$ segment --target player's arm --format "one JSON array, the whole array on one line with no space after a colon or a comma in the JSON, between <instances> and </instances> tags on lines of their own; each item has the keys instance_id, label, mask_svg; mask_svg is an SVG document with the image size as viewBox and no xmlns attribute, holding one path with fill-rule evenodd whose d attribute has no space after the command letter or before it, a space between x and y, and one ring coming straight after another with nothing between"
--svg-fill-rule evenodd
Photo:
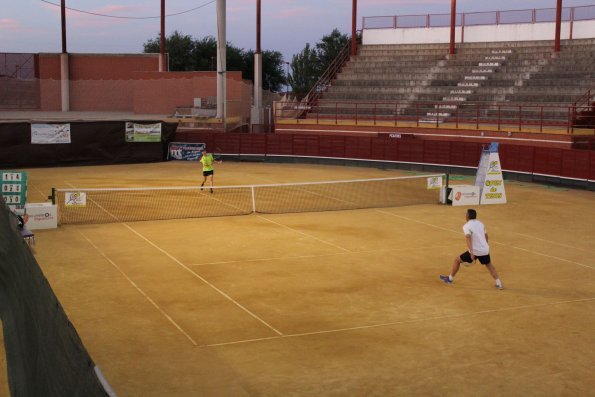
<instances>
[{"instance_id":1,"label":"player's arm","mask_svg":"<svg viewBox=\"0 0 595 397\"><path fill-rule=\"evenodd\" d=\"M473 254L473 249L471 235L469 234L470 235L465 235L466 242L468 247L468 250L470 254L472 259L476 258L475 257L474 252Z\"/></svg>"},{"instance_id":2,"label":"player's arm","mask_svg":"<svg viewBox=\"0 0 595 397\"><path fill-rule=\"evenodd\" d=\"M488 241L488 236L487 232L485 232L485 236L486 244Z\"/></svg>"}]
</instances>

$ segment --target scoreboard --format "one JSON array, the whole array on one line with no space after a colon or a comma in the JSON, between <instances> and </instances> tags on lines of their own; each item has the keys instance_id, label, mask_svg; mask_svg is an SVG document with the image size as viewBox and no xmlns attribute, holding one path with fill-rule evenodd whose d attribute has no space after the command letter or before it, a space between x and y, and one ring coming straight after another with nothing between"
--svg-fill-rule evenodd
<instances>
[{"instance_id":1,"label":"scoreboard","mask_svg":"<svg viewBox=\"0 0 595 397\"><path fill-rule=\"evenodd\" d=\"M11 171L0 171L1 178L0 179L0 191L3 199L10 209L20 214L23 214L25 208L27 192L27 172Z\"/></svg>"}]
</instances>

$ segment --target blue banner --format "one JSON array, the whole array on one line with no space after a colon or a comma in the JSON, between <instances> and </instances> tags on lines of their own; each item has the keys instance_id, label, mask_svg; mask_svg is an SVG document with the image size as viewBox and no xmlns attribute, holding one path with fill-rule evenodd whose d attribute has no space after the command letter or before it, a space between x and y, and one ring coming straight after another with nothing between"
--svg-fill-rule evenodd
<instances>
[{"instance_id":1,"label":"blue banner","mask_svg":"<svg viewBox=\"0 0 595 397\"><path fill-rule=\"evenodd\" d=\"M169 145L168 156L168 160L178 160L197 161L202 157L202 152L206 145L203 143L194 143L174 142L170 142Z\"/></svg>"}]
</instances>

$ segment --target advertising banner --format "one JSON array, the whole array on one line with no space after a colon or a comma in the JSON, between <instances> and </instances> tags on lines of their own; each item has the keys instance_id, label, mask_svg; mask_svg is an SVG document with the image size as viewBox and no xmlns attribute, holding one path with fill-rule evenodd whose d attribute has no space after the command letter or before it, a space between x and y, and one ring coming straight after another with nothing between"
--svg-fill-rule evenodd
<instances>
[{"instance_id":1,"label":"advertising banner","mask_svg":"<svg viewBox=\"0 0 595 397\"><path fill-rule=\"evenodd\" d=\"M69 123L67 124L31 124L31 144L67 144L71 143L71 127Z\"/></svg>"},{"instance_id":2,"label":"advertising banner","mask_svg":"<svg viewBox=\"0 0 595 397\"><path fill-rule=\"evenodd\" d=\"M201 158L203 149L205 148L205 143L192 143L174 142L169 143L168 160L178 160L197 161Z\"/></svg>"},{"instance_id":3,"label":"advertising banner","mask_svg":"<svg viewBox=\"0 0 595 397\"><path fill-rule=\"evenodd\" d=\"M65 207L85 207L86 205L86 193L84 192L66 192L65 195L65 199L64 203Z\"/></svg>"},{"instance_id":4,"label":"advertising banner","mask_svg":"<svg viewBox=\"0 0 595 397\"><path fill-rule=\"evenodd\" d=\"M438 189L442 188L442 179L444 179L440 176L434 176L436 177L431 177L427 178L427 189L431 190L434 189Z\"/></svg>"},{"instance_id":5,"label":"advertising banner","mask_svg":"<svg viewBox=\"0 0 595 397\"><path fill-rule=\"evenodd\" d=\"M51 203L30 203L25 206L29 217L26 227L31 230L50 229L57 228L57 210L56 205L52 205Z\"/></svg>"},{"instance_id":6,"label":"advertising banner","mask_svg":"<svg viewBox=\"0 0 595 397\"><path fill-rule=\"evenodd\" d=\"M161 142L162 131L162 127L161 123L145 124L140 124L132 122L126 122L125 131L125 142Z\"/></svg>"},{"instance_id":7,"label":"advertising banner","mask_svg":"<svg viewBox=\"0 0 595 397\"><path fill-rule=\"evenodd\" d=\"M476 205L480 204L480 191L479 187L471 185L452 185L448 187L451 189L448 198L452 203L453 206L459 206Z\"/></svg>"}]
</instances>

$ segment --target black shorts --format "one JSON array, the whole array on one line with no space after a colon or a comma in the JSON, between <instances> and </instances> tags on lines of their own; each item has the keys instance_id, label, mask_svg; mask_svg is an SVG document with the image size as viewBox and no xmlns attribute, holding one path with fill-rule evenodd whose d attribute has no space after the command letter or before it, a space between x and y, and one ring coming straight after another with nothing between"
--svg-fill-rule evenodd
<instances>
[{"instance_id":1,"label":"black shorts","mask_svg":"<svg viewBox=\"0 0 595 397\"><path fill-rule=\"evenodd\" d=\"M488 254L489 255L480 256L476 256L476 257L482 265L486 265L490 263L491 261L490 255ZM459 258L464 262L471 263L473 262L470 255L469 251L467 251L462 254L461 254Z\"/></svg>"},{"instance_id":2,"label":"black shorts","mask_svg":"<svg viewBox=\"0 0 595 397\"><path fill-rule=\"evenodd\" d=\"M207 176L212 175L214 174L214 170L209 170L211 171L203 171L203 176Z\"/></svg>"}]
</instances>

